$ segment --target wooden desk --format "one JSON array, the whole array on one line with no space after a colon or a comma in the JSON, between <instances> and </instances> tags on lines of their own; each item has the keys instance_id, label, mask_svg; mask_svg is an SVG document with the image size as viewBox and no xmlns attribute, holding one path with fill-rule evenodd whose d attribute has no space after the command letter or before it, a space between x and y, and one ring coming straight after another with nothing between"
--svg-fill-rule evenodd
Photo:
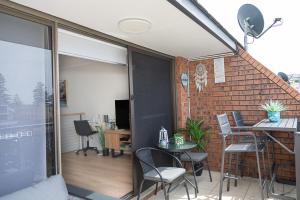
<instances>
[{"instance_id":1,"label":"wooden desk","mask_svg":"<svg viewBox=\"0 0 300 200\"><path fill-rule=\"evenodd\" d=\"M107 129L104 134L105 136L105 144L106 148L111 149L112 156L114 157L119 156L117 155L115 155L115 150L120 151L120 153L119 155L122 155L124 151L122 150L124 149L120 149L120 145L123 144L131 144L131 139L130 137L128 141L123 141L119 140L123 137L127 137L132 135L131 134L130 130L125 130L123 129L119 130L115 130Z\"/></svg>"}]
</instances>

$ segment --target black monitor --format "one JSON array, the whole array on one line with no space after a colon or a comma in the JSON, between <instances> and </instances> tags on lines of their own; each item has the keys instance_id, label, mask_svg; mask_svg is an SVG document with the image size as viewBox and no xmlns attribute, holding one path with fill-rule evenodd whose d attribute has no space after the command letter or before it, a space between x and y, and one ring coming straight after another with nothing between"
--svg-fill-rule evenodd
<instances>
[{"instance_id":1,"label":"black monitor","mask_svg":"<svg viewBox=\"0 0 300 200\"><path fill-rule=\"evenodd\" d=\"M116 124L119 130L120 129L130 129L130 122L129 117L130 119L129 110L129 100L115 100L115 106L116 120Z\"/></svg>"}]
</instances>

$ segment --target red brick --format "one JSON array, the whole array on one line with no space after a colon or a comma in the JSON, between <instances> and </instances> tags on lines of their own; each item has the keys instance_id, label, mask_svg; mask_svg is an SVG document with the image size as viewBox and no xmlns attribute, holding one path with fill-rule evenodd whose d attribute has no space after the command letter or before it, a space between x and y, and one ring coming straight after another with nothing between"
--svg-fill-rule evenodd
<instances>
[{"instance_id":1,"label":"red brick","mask_svg":"<svg viewBox=\"0 0 300 200\"><path fill-rule=\"evenodd\" d=\"M285 82L284 81L280 81L277 83L279 87L282 87L283 86Z\"/></svg>"},{"instance_id":2,"label":"red brick","mask_svg":"<svg viewBox=\"0 0 300 200\"><path fill-rule=\"evenodd\" d=\"M274 81L276 83L280 81L281 79L277 76L276 76L271 80Z\"/></svg>"},{"instance_id":3,"label":"red brick","mask_svg":"<svg viewBox=\"0 0 300 200\"><path fill-rule=\"evenodd\" d=\"M287 90L289 87L289 85L285 84L283 84L282 87L282 89Z\"/></svg>"},{"instance_id":4,"label":"red brick","mask_svg":"<svg viewBox=\"0 0 300 200\"><path fill-rule=\"evenodd\" d=\"M265 76L269 77L272 73L273 74L271 71L267 70L266 70L265 75Z\"/></svg>"},{"instance_id":5,"label":"red brick","mask_svg":"<svg viewBox=\"0 0 300 200\"><path fill-rule=\"evenodd\" d=\"M295 97L300 94L296 91L293 91L289 94L293 97Z\"/></svg>"},{"instance_id":6,"label":"red brick","mask_svg":"<svg viewBox=\"0 0 300 200\"><path fill-rule=\"evenodd\" d=\"M261 70L264 66L260 64L257 66L256 67L257 70Z\"/></svg>"},{"instance_id":7,"label":"red brick","mask_svg":"<svg viewBox=\"0 0 300 200\"><path fill-rule=\"evenodd\" d=\"M240 52L241 59L242 57L244 60L248 60L250 57L250 56L245 50L244 52Z\"/></svg>"},{"instance_id":8,"label":"red brick","mask_svg":"<svg viewBox=\"0 0 300 200\"><path fill-rule=\"evenodd\" d=\"M300 94L280 79L273 73L258 62L246 52L240 48L240 56L225 57L225 65L226 83L214 84L213 60L206 60L199 62L194 62L190 63L190 71L192 75L195 71L195 67L198 63L202 63L207 66L208 76L208 84L202 92L197 92L194 81L193 76L191 76L191 114L193 118L200 119L204 119L206 124L211 127L209 142L207 148L209 155L208 159L213 170L219 170L220 164L220 141L219 132L216 120L215 115L226 112L232 124L232 120L231 111L236 110L240 110L246 122L250 123L254 123L266 117L266 113L259 110L259 106L267 100L272 99L278 99L288 106L288 110L282 113L283 117L296 117L300 118ZM181 72L186 71L186 64L187 60L183 58L176 58L177 104L178 126L184 127L185 121L188 114L187 93L182 87L180 81L180 76ZM275 149L276 162L280 163L293 160L293 156L288 155L278 144ZM248 171L245 172L247 176L257 176L255 161L255 154L250 154L246 156L249 164ZM293 137L285 133L275 133L277 138L293 150ZM289 169L280 172L285 178L290 179L295 176L293 169Z\"/></svg>"},{"instance_id":9,"label":"red brick","mask_svg":"<svg viewBox=\"0 0 300 200\"><path fill-rule=\"evenodd\" d=\"M260 70L261 73L264 74L266 74L264 73L268 70L263 66Z\"/></svg>"},{"instance_id":10,"label":"red brick","mask_svg":"<svg viewBox=\"0 0 300 200\"><path fill-rule=\"evenodd\" d=\"M256 68L260 63L256 61L251 65Z\"/></svg>"},{"instance_id":11,"label":"red brick","mask_svg":"<svg viewBox=\"0 0 300 200\"><path fill-rule=\"evenodd\" d=\"M267 77L272 80L276 75L272 73Z\"/></svg>"},{"instance_id":12,"label":"red brick","mask_svg":"<svg viewBox=\"0 0 300 200\"><path fill-rule=\"evenodd\" d=\"M289 87L286 89L286 91L289 95L293 90L293 88Z\"/></svg>"},{"instance_id":13,"label":"red brick","mask_svg":"<svg viewBox=\"0 0 300 200\"><path fill-rule=\"evenodd\" d=\"M252 58L249 59L249 64L251 64L251 65L256 61Z\"/></svg>"}]
</instances>

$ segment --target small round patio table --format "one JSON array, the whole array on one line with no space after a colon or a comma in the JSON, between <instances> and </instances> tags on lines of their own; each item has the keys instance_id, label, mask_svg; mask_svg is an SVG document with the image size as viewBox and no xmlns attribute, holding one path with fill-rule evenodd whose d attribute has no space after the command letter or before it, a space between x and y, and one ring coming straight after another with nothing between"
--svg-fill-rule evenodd
<instances>
[{"instance_id":1,"label":"small round patio table","mask_svg":"<svg viewBox=\"0 0 300 200\"><path fill-rule=\"evenodd\" d=\"M159 148L164 150L170 153L172 153L179 158L181 154L185 153L187 154L186 152L191 150L197 146L196 143L190 141L186 141L185 143L180 145L176 145L174 142L170 142L165 145L163 145L159 144L158 147ZM196 186L191 181L186 178L185 179L195 190L195 195L197 198L197 194L198 190ZM173 164L175 167L175 163L173 160Z\"/></svg>"},{"instance_id":2,"label":"small round patio table","mask_svg":"<svg viewBox=\"0 0 300 200\"><path fill-rule=\"evenodd\" d=\"M158 146L159 148L169 152L172 153L183 153L187 151L189 151L196 147L197 146L196 143L189 141L184 142L186 143L179 145L174 144L176 143L168 143L165 145L163 145L159 144Z\"/></svg>"}]
</instances>

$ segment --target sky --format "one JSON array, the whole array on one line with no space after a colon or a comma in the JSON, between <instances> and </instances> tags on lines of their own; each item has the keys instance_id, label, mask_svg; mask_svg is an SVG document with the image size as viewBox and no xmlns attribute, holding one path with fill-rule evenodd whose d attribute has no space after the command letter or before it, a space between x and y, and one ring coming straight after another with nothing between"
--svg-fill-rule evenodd
<instances>
[{"instance_id":1,"label":"sky","mask_svg":"<svg viewBox=\"0 0 300 200\"><path fill-rule=\"evenodd\" d=\"M282 72L289 74L300 74L300 63L298 63L298 57L300 52L298 49L300 45L300 1L296 0L288 0L284 1L280 0L228 0L224 1L218 0L197 0L212 16L216 18L218 22L222 24L227 31L231 34L242 44L244 44L243 39L243 33L239 26L237 19L237 14L238 10L243 4L248 3L255 5L262 13L264 17L264 27L266 28L273 23L274 18L279 17L283 18L283 24L280 26L272 28L260 38L254 41L254 43L248 45L248 51L253 57L275 73ZM252 41L250 37L248 41Z\"/></svg>"},{"instance_id":2,"label":"sky","mask_svg":"<svg viewBox=\"0 0 300 200\"><path fill-rule=\"evenodd\" d=\"M0 48L1 72L5 79L5 85L8 94L12 97L18 95L21 100L23 104L31 104L34 102L33 91L36 87L38 82L41 82L47 86L52 85L52 78L45 79L45 74L50 74L52 69L52 65L51 60L52 57L51 50L44 49L16 43L4 41L0 41ZM14 55L18 55L17 59L12 58ZM49 87L46 88L50 89ZM19 86L22 85L22 87Z\"/></svg>"}]
</instances>

